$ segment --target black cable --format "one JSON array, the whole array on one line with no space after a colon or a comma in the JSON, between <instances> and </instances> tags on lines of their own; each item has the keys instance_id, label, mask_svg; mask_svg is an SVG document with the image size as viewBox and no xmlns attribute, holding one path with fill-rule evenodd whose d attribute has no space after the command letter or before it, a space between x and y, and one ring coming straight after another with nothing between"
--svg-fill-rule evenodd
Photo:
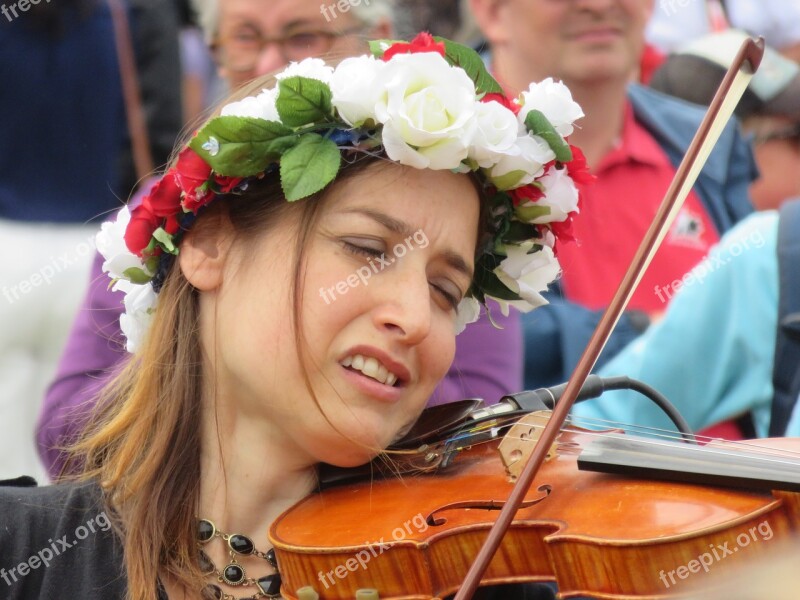
<instances>
[{"instance_id":1,"label":"black cable","mask_svg":"<svg viewBox=\"0 0 800 600\"><path fill-rule=\"evenodd\" d=\"M639 380L633 379L626 376L603 378L603 381L605 390L614 390L629 389L636 391L650 399L658 406L659 406L673 423L681 434L684 440L691 443L697 443L695 436L689 425L676 408L666 397L654 388Z\"/></svg>"},{"instance_id":2,"label":"black cable","mask_svg":"<svg viewBox=\"0 0 800 600\"><path fill-rule=\"evenodd\" d=\"M624 376L602 378L596 375L589 375L577 396L576 403L598 397L607 390L615 390L628 389L639 392L659 406L673 423L685 441L693 443L697 443L693 432L688 424L673 404L662 394L650 386L641 381ZM567 383L551 387L525 391L503 397L500 402L509 401L515 403L519 408L531 411L540 409L542 405L552 410L565 391Z\"/></svg>"}]
</instances>

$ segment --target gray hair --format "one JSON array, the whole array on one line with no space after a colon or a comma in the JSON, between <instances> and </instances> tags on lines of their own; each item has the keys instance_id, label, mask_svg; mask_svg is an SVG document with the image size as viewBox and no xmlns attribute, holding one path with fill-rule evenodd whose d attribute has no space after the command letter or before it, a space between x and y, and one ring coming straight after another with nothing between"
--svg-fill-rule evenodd
<instances>
[{"instance_id":1,"label":"gray hair","mask_svg":"<svg viewBox=\"0 0 800 600\"><path fill-rule=\"evenodd\" d=\"M394 8L395 0L350 0L353 15L360 23L367 27L372 27L384 20L394 23ZM191 0L192 8L196 12L199 24L203 31L207 44L212 42L217 33L219 22L219 0Z\"/></svg>"}]
</instances>

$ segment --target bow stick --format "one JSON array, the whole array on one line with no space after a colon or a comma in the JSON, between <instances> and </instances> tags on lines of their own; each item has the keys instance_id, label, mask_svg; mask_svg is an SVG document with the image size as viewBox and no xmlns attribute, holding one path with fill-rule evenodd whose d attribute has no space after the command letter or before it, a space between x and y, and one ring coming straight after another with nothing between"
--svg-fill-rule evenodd
<instances>
[{"instance_id":1,"label":"bow stick","mask_svg":"<svg viewBox=\"0 0 800 600\"><path fill-rule=\"evenodd\" d=\"M501 542L516 512L561 428L578 394L641 279L682 205L760 63L764 50L764 38L745 40L719 87L703 120L652 222L611 302L605 311L568 382L567 386L524 469L477 556L454 600L466 600L472 597L484 573Z\"/></svg>"}]
</instances>

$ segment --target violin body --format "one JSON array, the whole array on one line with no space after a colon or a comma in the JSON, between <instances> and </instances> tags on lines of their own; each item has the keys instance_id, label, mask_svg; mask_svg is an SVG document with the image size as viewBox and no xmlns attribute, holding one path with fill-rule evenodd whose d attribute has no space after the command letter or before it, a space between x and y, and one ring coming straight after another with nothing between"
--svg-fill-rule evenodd
<instances>
[{"instance_id":1,"label":"violin body","mask_svg":"<svg viewBox=\"0 0 800 600\"><path fill-rule=\"evenodd\" d=\"M596 434L573 428L561 432L552 456L544 463L482 581L482 586L503 583L555 581L561 597L588 596L607 599L680 598L710 570L736 569L769 550L771 538L785 539L796 532L800 515L800 494L789 492L757 492L578 471L577 455ZM382 599L440 599L457 591L513 486L494 441L463 450L449 466L434 473L358 483L311 495L279 517L269 530L282 574L284 598L295 598L294 590L312 585L324 600L353 599L359 588L377 588ZM800 450L800 440L759 440L763 445Z\"/></svg>"}]
</instances>

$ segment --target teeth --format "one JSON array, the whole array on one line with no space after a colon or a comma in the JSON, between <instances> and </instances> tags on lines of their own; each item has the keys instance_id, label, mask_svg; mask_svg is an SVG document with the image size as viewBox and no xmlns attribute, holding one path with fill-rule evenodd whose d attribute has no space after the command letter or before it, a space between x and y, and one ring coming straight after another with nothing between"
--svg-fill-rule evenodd
<instances>
[{"instance_id":1,"label":"teeth","mask_svg":"<svg viewBox=\"0 0 800 600\"><path fill-rule=\"evenodd\" d=\"M381 366L375 358L370 357L366 359L364 363L363 368L361 368L362 373L370 377L375 379L379 379L378 375L380 370L380 366ZM383 379L385 380L385 376Z\"/></svg>"},{"instance_id":2,"label":"teeth","mask_svg":"<svg viewBox=\"0 0 800 600\"><path fill-rule=\"evenodd\" d=\"M392 386L397 382L397 376L389 372L386 367L373 357L367 357L357 354L352 356L348 356L340 362L344 367L350 367L361 372L365 375L387 385Z\"/></svg>"}]
</instances>

